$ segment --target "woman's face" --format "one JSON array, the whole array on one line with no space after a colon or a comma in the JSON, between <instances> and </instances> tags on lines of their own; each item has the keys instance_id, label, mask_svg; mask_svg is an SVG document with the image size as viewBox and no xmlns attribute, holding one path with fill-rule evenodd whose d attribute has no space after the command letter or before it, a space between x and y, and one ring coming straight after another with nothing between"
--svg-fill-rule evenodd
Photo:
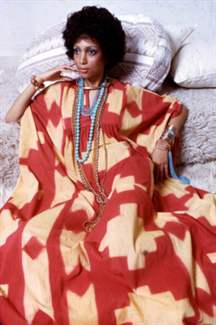
<instances>
[{"instance_id":1,"label":"woman's face","mask_svg":"<svg viewBox=\"0 0 216 325\"><path fill-rule=\"evenodd\" d=\"M80 37L75 43L73 49L73 54L74 52L73 58L81 76L86 79L93 83L97 83L101 81L104 75L105 66L105 62L101 48L97 41L92 39L87 36L85 37Z\"/></svg>"}]
</instances>

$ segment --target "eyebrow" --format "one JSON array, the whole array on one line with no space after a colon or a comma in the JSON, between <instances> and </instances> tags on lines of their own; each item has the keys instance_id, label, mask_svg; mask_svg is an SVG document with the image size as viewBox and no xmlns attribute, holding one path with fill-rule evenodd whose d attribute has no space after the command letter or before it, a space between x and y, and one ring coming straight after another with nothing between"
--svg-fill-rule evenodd
<instances>
[{"instance_id":1,"label":"eyebrow","mask_svg":"<svg viewBox=\"0 0 216 325\"><path fill-rule=\"evenodd\" d=\"M86 49L90 49L94 48L95 49L99 49L94 45L90 46L84 47ZM74 49L76 47L80 47L78 45L74 45Z\"/></svg>"}]
</instances>

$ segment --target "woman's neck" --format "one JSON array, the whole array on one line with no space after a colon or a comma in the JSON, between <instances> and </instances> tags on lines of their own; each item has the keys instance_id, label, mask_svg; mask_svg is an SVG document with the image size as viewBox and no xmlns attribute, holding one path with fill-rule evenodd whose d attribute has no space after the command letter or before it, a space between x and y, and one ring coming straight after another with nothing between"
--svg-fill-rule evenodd
<instances>
[{"instance_id":1,"label":"woman's neck","mask_svg":"<svg viewBox=\"0 0 216 325\"><path fill-rule=\"evenodd\" d=\"M95 88L99 87L99 86L104 79L104 77L101 78L96 80L92 80L86 79L84 81L84 86L87 87L91 88Z\"/></svg>"}]
</instances>

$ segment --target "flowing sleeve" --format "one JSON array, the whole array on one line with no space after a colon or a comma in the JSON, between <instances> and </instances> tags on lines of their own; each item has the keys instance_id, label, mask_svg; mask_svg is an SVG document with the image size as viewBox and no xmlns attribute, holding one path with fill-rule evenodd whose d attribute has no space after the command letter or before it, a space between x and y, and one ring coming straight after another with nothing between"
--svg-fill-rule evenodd
<instances>
[{"instance_id":1,"label":"flowing sleeve","mask_svg":"<svg viewBox=\"0 0 216 325\"><path fill-rule=\"evenodd\" d=\"M137 145L146 147L147 151L151 154L154 148L156 142L160 137L164 131L170 119L180 114L182 110L182 103L174 97L166 95L160 95L151 91L126 84L125 89L124 103L121 114L120 121L120 131L123 136Z\"/></svg>"},{"instance_id":2,"label":"flowing sleeve","mask_svg":"<svg viewBox=\"0 0 216 325\"><path fill-rule=\"evenodd\" d=\"M56 186L56 170L63 170L64 166L63 154L61 154L61 141L63 141L60 105L59 106L60 83L46 89L31 100L20 120L19 164L20 171L17 183L11 196L5 206L16 215L23 219L30 219L35 212L42 211L52 204L56 203L54 199Z\"/></svg>"}]
</instances>

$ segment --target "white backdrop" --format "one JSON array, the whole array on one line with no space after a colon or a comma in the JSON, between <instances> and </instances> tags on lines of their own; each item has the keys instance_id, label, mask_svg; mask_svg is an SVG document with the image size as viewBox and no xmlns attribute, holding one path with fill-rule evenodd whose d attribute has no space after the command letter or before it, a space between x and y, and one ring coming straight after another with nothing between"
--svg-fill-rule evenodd
<instances>
[{"instance_id":1,"label":"white backdrop","mask_svg":"<svg viewBox=\"0 0 216 325\"><path fill-rule=\"evenodd\" d=\"M216 42L216 0L124 0L100 0L94 1L90 0L86 1L82 0L0 0L0 56L19 56L23 54L26 48L31 43L31 39L38 33L53 25L61 21L65 21L68 13L81 9L85 5L95 5L107 7L113 14L138 14L140 13L157 18L162 23L181 23L189 25L198 25L192 37L195 38L210 38Z\"/></svg>"}]
</instances>

